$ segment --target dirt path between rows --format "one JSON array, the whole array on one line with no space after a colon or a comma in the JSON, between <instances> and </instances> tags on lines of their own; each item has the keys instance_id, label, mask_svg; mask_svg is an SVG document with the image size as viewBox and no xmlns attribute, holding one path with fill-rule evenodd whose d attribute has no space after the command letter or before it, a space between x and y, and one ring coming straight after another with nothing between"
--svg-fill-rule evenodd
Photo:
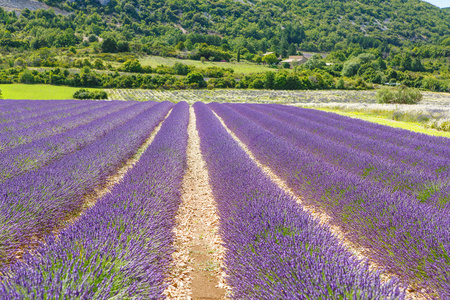
<instances>
[{"instance_id":1,"label":"dirt path between rows","mask_svg":"<svg viewBox=\"0 0 450 300\"><path fill-rule=\"evenodd\" d=\"M329 226L331 232L340 242L346 249L359 259L368 261L372 271L383 271L384 268L371 259L370 260L371 251L358 246L349 240L346 236L345 232L338 226L331 224L331 217L325 212L311 205L305 205L300 197L296 195L295 191L288 186L285 181L276 175L271 168L263 164L255 157L247 146L228 128L223 120L214 112L213 112L220 121L225 129L257 165L275 183L285 192L296 200L302 207L305 211L309 213L322 224ZM419 291L412 287L408 287L406 291L406 298L409 299L432 299L426 296L425 291ZM381 275L382 280L386 281L392 278L395 275L382 272Z\"/></svg>"},{"instance_id":2,"label":"dirt path between rows","mask_svg":"<svg viewBox=\"0 0 450 300\"><path fill-rule=\"evenodd\" d=\"M226 299L228 288L224 282L223 257L225 251L218 233L219 218L216 212L215 202L209 182L209 177L205 162L201 155L199 135L196 129L196 120L194 109L190 107L190 120L188 129L189 137L187 149L187 169L184 177L182 191L182 201L176 219L177 225L175 229L175 244L176 250L173 254L173 266L170 272L168 280L169 285L165 292L168 299Z\"/></svg>"}]
</instances>

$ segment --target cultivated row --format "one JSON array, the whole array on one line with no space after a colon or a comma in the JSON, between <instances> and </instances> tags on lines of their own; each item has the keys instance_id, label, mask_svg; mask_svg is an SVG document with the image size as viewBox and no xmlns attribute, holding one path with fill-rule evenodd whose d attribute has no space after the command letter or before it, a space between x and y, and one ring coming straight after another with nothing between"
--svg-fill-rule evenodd
<instances>
[{"instance_id":1,"label":"cultivated row","mask_svg":"<svg viewBox=\"0 0 450 300\"><path fill-rule=\"evenodd\" d=\"M66 131L88 123L98 118L132 105L132 103L110 103L106 104L101 102L92 106L92 109L87 109L84 107L78 108L79 112L75 108L72 112L72 114L61 119L58 119L15 131L10 131L3 133L0 138L0 150L5 151L30 142L39 139L61 133Z\"/></svg>"},{"instance_id":2,"label":"cultivated row","mask_svg":"<svg viewBox=\"0 0 450 300\"><path fill-rule=\"evenodd\" d=\"M19 175L33 169L38 168L50 162L74 151L79 150L89 144L97 140L118 126L133 118L152 106L151 101L146 105L142 105L136 104L132 106L127 106L120 110L98 118L88 123L59 134L54 135L49 137L35 140L27 144L21 145L13 149L0 153L0 181ZM99 116L104 115L104 112L99 112Z\"/></svg>"},{"instance_id":3,"label":"cultivated row","mask_svg":"<svg viewBox=\"0 0 450 300\"><path fill-rule=\"evenodd\" d=\"M83 197L105 181L111 174L127 160L135 154L138 148L163 119L173 104L166 102L155 105L148 103L138 104L150 107L131 120L109 132L102 138L75 152L42 168L35 170L5 181L0 186L0 234L0 257L1 261L9 260L14 257L20 247L24 247L34 239L54 230L62 221L81 207L83 203Z\"/></svg>"},{"instance_id":4,"label":"cultivated row","mask_svg":"<svg viewBox=\"0 0 450 300\"><path fill-rule=\"evenodd\" d=\"M233 299L274 299L274 297L285 299L402 299L404 296L393 281L383 284L380 279L379 274L370 272L367 265L358 260L339 243L326 226L322 226L265 175L226 131L210 109L204 104L196 102L197 126L201 142L201 148L208 167L213 192L216 199L220 218L220 232L227 250L225 261L228 278L228 284L233 288Z\"/></svg>"},{"instance_id":5,"label":"cultivated row","mask_svg":"<svg viewBox=\"0 0 450 300\"><path fill-rule=\"evenodd\" d=\"M325 132L329 129L316 122L311 122L292 115L287 114L286 118L290 117L291 122L287 122L286 119L279 120L271 116L277 113L266 106L243 105L236 104L228 106L257 124L295 146L347 171L366 178L382 183L385 187L393 192L399 190L413 197L419 198L423 202L428 202L432 187L435 191L448 185L448 179L445 180L435 172L422 172L413 166L398 162L394 162L383 156L374 154L382 145L372 148L372 153L367 152L356 149L348 145L314 133L318 131ZM339 131L332 136L340 135ZM434 203L436 206L441 205L438 203ZM278 113L278 117L284 113Z\"/></svg>"},{"instance_id":6,"label":"cultivated row","mask_svg":"<svg viewBox=\"0 0 450 300\"><path fill-rule=\"evenodd\" d=\"M61 232L58 238L49 237L36 253L26 255L23 262L13 265L9 270L10 276L3 277L0 286L0 299L162 299L165 286L164 281L170 260L172 249L174 218L180 202L180 191L186 161L187 131L189 116L189 106L185 103L179 103L173 109L153 141L133 169L126 174L122 182L114 187L112 191L101 199L72 225ZM140 123L150 131L153 127L151 123Z\"/></svg>"},{"instance_id":7,"label":"cultivated row","mask_svg":"<svg viewBox=\"0 0 450 300\"><path fill-rule=\"evenodd\" d=\"M258 160L268 166L294 190L307 204L322 208L331 216L334 222L342 227L354 242L372 251L374 258L391 272L424 286L438 291L443 297L450 297L448 281L450 266L450 224L447 211L423 203L401 192L393 192L381 183L345 170L299 147L294 146L278 135L272 133L225 105L211 104L211 106L227 125L249 148Z\"/></svg>"},{"instance_id":8,"label":"cultivated row","mask_svg":"<svg viewBox=\"0 0 450 300\"><path fill-rule=\"evenodd\" d=\"M17 130L29 127L54 120L69 116L74 113L80 112L80 113L94 108L96 106L103 106L106 105L98 102L89 102L75 103L69 104L62 102L54 102L54 106L38 110L33 110L31 116L27 116L27 114L22 113L16 116L11 120L7 122L3 119L4 122L0 123L0 132L5 132Z\"/></svg>"}]
</instances>

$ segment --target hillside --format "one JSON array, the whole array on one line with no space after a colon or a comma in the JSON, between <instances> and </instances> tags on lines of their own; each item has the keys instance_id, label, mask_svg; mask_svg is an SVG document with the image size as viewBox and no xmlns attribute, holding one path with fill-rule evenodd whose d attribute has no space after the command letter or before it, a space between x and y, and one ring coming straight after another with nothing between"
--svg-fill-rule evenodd
<instances>
[{"instance_id":1,"label":"hillside","mask_svg":"<svg viewBox=\"0 0 450 300\"><path fill-rule=\"evenodd\" d=\"M66 14L68 13L58 8L52 7L44 3L33 0L0 0L0 7L1 7L8 11L21 11L21 10L26 8L30 10L44 9L46 10L50 9L54 9L56 13L62 14Z\"/></svg>"},{"instance_id":2,"label":"hillside","mask_svg":"<svg viewBox=\"0 0 450 300\"><path fill-rule=\"evenodd\" d=\"M400 85L434 91L450 91L450 11L419 0L334 0L306 0L302 2L289 0L265 0L257 1L193 0L189 2L178 0L92 0L76 1L46 0L42 2L27 0L16 1L0 0L10 10L26 7L19 12L0 10L0 83L26 83L67 85L72 87L169 89L222 88L280 89L371 89L373 84ZM290 56L320 52L325 55L312 56L300 66L298 62L292 65L283 60ZM36 9L41 5L56 7L52 10ZM68 13L58 15L58 9Z\"/></svg>"},{"instance_id":3,"label":"hillside","mask_svg":"<svg viewBox=\"0 0 450 300\"><path fill-rule=\"evenodd\" d=\"M350 43L359 44L365 48L378 47L384 43L399 46L415 43L437 43L443 35L447 35L450 29L450 12L419 0L392 0L388 1L378 0L316 0L294 1L290 0L232 1L214 0L210 1L196 0L191 1L169 0L143 0L111 1L106 5L101 5L98 0L72 1L66 0L43 0L46 4L58 6L66 10L80 11L91 14L96 12L110 23L121 24L129 24L133 31L140 35L156 36L189 33L212 34L231 37L242 37L259 40L266 40L270 43L295 43L305 50L331 51L336 47L344 47Z\"/></svg>"}]
</instances>

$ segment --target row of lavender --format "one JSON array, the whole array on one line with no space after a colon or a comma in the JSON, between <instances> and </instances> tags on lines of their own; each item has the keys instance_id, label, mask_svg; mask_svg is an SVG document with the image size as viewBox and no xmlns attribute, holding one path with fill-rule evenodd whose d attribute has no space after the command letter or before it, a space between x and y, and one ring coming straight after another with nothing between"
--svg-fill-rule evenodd
<instances>
[{"instance_id":1,"label":"row of lavender","mask_svg":"<svg viewBox=\"0 0 450 300\"><path fill-rule=\"evenodd\" d=\"M14 114L9 114L1 118L0 127L0 132L5 132L17 130L50 121L67 116L73 113L73 111L82 108L87 108L94 107L97 105L103 105L99 102L94 102L68 103L57 101L59 102L52 102L53 106L38 108L30 108L30 111L26 113L22 112Z\"/></svg>"},{"instance_id":2,"label":"row of lavender","mask_svg":"<svg viewBox=\"0 0 450 300\"><path fill-rule=\"evenodd\" d=\"M377 148L385 150L391 148L390 152L395 153L403 152L405 160L410 158L401 147L390 144L386 141L374 141L363 134L357 135L332 126L327 126L317 117L313 120L265 106L235 105L231 107L242 115L274 134L281 137L292 144L329 162L345 170L381 183L393 192L399 190L414 197L420 198L422 202L433 202L432 192L447 187L449 178L445 177L444 170L439 173L431 167L439 164L439 168L450 164L449 158L440 157L432 157L427 159L428 169L421 169L418 164L409 164L391 160L391 156L387 156L377 152ZM360 144L365 140L371 145L368 152L360 149L350 139L356 140ZM443 204L435 201L431 204L438 206ZM305 115L314 113L305 109ZM429 161L434 158L434 164ZM415 151L409 151L416 155Z\"/></svg>"},{"instance_id":3,"label":"row of lavender","mask_svg":"<svg viewBox=\"0 0 450 300\"><path fill-rule=\"evenodd\" d=\"M45 122L40 122L28 127L22 127L17 130L10 130L2 133L0 137L0 147L1 151L5 151L41 138L52 136L88 123L100 117L132 105L132 103L119 103L100 103L68 109L70 113L66 114L61 118Z\"/></svg>"},{"instance_id":4,"label":"row of lavender","mask_svg":"<svg viewBox=\"0 0 450 300\"><path fill-rule=\"evenodd\" d=\"M380 141L388 141L399 146L422 151L431 152L435 154L447 156L450 154L450 142L448 138L431 136L395 128L390 128L386 131L386 126L360 120L353 118L351 123L348 122L349 118L334 114L318 111L309 111L311 117L325 122L330 125L336 126L357 134L364 134ZM296 109L290 106L274 105L270 105L284 111L304 116L308 115L308 110L300 109Z\"/></svg>"},{"instance_id":5,"label":"row of lavender","mask_svg":"<svg viewBox=\"0 0 450 300\"><path fill-rule=\"evenodd\" d=\"M286 106L273 106L278 110L286 112L297 117L297 123L306 120L313 121L316 125L315 130L317 135L326 137L338 142L343 143L353 148L370 153L377 156L382 156L391 161L412 165L424 171L437 172L448 176L449 171L448 161L450 153L450 143L447 138L432 136L384 126L323 112ZM283 115L282 119L287 120Z\"/></svg>"},{"instance_id":6,"label":"row of lavender","mask_svg":"<svg viewBox=\"0 0 450 300\"><path fill-rule=\"evenodd\" d=\"M359 122L352 124L352 119L342 119L296 108L279 107L243 106L211 104L211 107L249 148L259 161L267 165L310 205L319 206L330 214L334 222L344 228L355 243L372 250L374 258L391 272L433 290L444 298L450 297L449 274L450 266L450 224L446 205L437 205L432 190L429 196L421 198L428 185L434 184L436 190L448 188L448 160L445 156L448 140L437 139L433 155L426 155L421 150L429 151L433 146L431 138L411 135L405 133L400 144L392 140L387 142L383 139L389 136L390 128L374 128L372 133L368 128L357 129ZM403 180L408 184L419 183L418 187L411 185L412 193L399 188ZM403 154L402 160L396 162L395 150ZM399 138L400 133L394 129L390 139ZM297 121L279 113L283 111L295 116ZM305 131L314 137L306 137ZM390 183L395 183L398 187L391 187ZM388 180L379 180L387 175ZM429 163L431 171L425 169ZM426 183L419 182L427 179ZM342 125L336 129L338 123Z\"/></svg>"},{"instance_id":7,"label":"row of lavender","mask_svg":"<svg viewBox=\"0 0 450 300\"><path fill-rule=\"evenodd\" d=\"M24 248L34 240L52 231L67 218L72 214L80 209L83 204L83 197L100 185L128 159L135 154L138 148L164 118L173 105L167 102L156 104L152 103L135 104L142 106L133 112L125 109L124 114L131 113L131 120L124 116L120 117L115 121L118 126L94 123L93 125L106 126L105 134L100 138L94 140L80 149L64 156L64 159L55 159L43 167L4 181L0 185L0 262L8 261L14 258L20 248ZM76 138L76 131L72 137Z\"/></svg>"},{"instance_id":8,"label":"row of lavender","mask_svg":"<svg viewBox=\"0 0 450 300\"><path fill-rule=\"evenodd\" d=\"M326 226L321 226L318 221L302 210L301 206L285 193L262 172L226 131L210 109L205 104L195 103L195 108L202 152L208 167L213 192L216 199L220 220L220 232L227 250L225 260L228 282L232 289L234 299L397 299L405 297L394 280L382 284L378 273L372 273L364 262L358 260L339 243Z\"/></svg>"},{"instance_id":9,"label":"row of lavender","mask_svg":"<svg viewBox=\"0 0 450 300\"><path fill-rule=\"evenodd\" d=\"M83 123L87 123L63 132L56 135L56 130L53 131L55 134L48 137L37 138L30 142L4 152L0 153L0 182L40 167L54 160L78 150L102 137L107 133L151 107L152 103L145 105L134 104L133 106L114 105L111 110L104 107L98 110L94 109ZM44 125L51 130L55 128L48 124ZM68 124L73 124L70 120L66 120ZM80 120L84 120L82 118L74 117ZM29 130L37 130L35 127Z\"/></svg>"},{"instance_id":10,"label":"row of lavender","mask_svg":"<svg viewBox=\"0 0 450 300\"><path fill-rule=\"evenodd\" d=\"M66 101L65 100L63 104L62 101L40 101L18 100L2 100L0 104L0 124L11 122L14 122L18 120L36 117L40 115L46 115L46 112L55 111L66 108L71 106L74 107L84 105L92 101L84 103L77 100L70 101Z\"/></svg>"},{"instance_id":11,"label":"row of lavender","mask_svg":"<svg viewBox=\"0 0 450 300\"><path fill-rule=\"evenodd\" d=\"M24 261L13 265L9 270L9 275L2 278L0 285L0 299L162 299L165 286L164 281L172 251L174 218L180 202L179 192L186 164L187 128L189 117L189 106L185 103L180 103L175 106L152 143L144 153L134 168L125 175L123 182L115 186L112 191L101 199L72 225L62 231L57 239L49 237L34 255L27 254ZM152 129L151 123L141 123L142 127ZM149 118L154 118L147 112Z\"/></svg>"},{"instance_id":12,"label":"row of lavender","mask_svg":"<svg viewBox=\"0 0 450 300\"><path fill-rule=\"evenodd\" d=\"M355 119L351 119L337 115L318 111L313 111L284 106L274 106L278 109L293 114L298 117L316 121L316 133L324 137L347 145L360 151L366 152L391 162L395 165L408 166L413 168L413 172L427 176L434 176L436 180L428 181L424 180L418 187L423 187L414 193L421 202L429 203L442 209L448 209L450 198L450 142L448 138L431 136L383 126ZM325 130L319 133L320 124L325 125ZM411 188L415 184L410 184L406 187ZM344 135L338 131L345 132Z\"/></svg>"}]
</instances>

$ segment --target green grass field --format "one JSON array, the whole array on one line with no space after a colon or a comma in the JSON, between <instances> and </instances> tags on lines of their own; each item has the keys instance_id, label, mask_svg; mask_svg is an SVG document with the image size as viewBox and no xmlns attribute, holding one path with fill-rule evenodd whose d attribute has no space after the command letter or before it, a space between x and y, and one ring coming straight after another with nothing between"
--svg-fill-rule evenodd
<instances>
[{"instance_id":1,"label":"green grass field","mask_svg":"<svg viewBox=\"0 0 450 300\"><path fill-rule=\"evenodd\" d=\"M264 65L260 65L244 62L237 63L227 62L207 62L203 63L200 61L184 59L180 59L168 57L152 56L147 56L140 59L140 63L143 65L150 65L151 67L155 67L159 65L167 65L171 66L178 62L188 65L192 65L199 68L206 68L212 66L222 67L227 68L232 68L236 74L246 74L264 72L271 71L277 71L277 69L270 68Z\"/></svg>"},{"instance_id":2,"label":"green grass field","mask_svg":"<svg viewBox=\"0 0 450 300\"><path fill-rule=\"evenodd\" d=\"M392 127L404 129L412 131L426 134L436 136L440 136L450 138L450 132L443 131L439 131L434 129L424 127L422 123L409 122L405 122L392 120L382 116L378 117L373 115L357 111L342 111L334 109L314 108L321 110L331 112L350 117L364 120L375 123Z\"/></svg>"},{"instance_id":3,"label":"green grass field","mask_svg":"<svg viewBox=\"0 0 450 300\"><path fill-rule=\"evenodd\" d=\"M0 84L0 88L2 92L2 99L14 99L43 100L58 100L73 99L73 95L75 91L79 90L81 88L70 87L64 86L42 85L15 84L14 84Z\"/></svg>"}]
</instances>

